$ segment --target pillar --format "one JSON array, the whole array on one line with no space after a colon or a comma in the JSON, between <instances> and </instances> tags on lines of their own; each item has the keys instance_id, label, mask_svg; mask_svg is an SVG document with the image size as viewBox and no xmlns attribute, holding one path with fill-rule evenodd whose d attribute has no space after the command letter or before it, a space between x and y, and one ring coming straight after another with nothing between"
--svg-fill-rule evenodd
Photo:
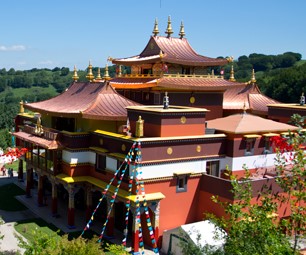
<instances>
[{"instance_id":1,"label":"pillar","mask_svg":"<svg viewBox=\"0 0 306 255\"><path fill-rule=\"evenodd\" d=\"M19 159L18 172L18 181L23 182L23 160L21 159Z\"/></svg>"},{"instance_id":2,"label":"pillar","mask_svg":"<svg viewBox=\"0 0 306 255\"><path fill-rule=\"evenodd\" d=\"M91 187L88 187L86 190L86 221L87 223L90 219L92 214L92 192Z\"/></svg>"},{"instance_id":3,"label":"pillar","mask_svg":"<svg viewBox=\"0 0 306 255\"><path fill-rule=\"evenodd\" d=\"M52 215L55 216L58 214L58 208L57 193L57 186L55 180L50 181L52 182L52 205L51 209L52 211Z\"/></svg>"},{"instance_id":4,"label":"pillar","mask_svg":"<svg viewBox=\"0 0 306 255\"><path fill-rule=\"evenodd\" d=\"M106 235L110 237L114 236L114 230L115 224L114 217L115 213L114 212L115 208L114 204L110 213L106 229ZM107 211L109 210L111 206L111 201L110 203L111 198L107 198Z\"/></svg>"},{"instance_id":5,"label":"pillar","mask_svg":"<svg viewBox=\"0 0 306 255\"><path fill-rule=\"evenodd\" d=\"M157 242L159 241L159 224L160 206L160 202L153 202L151 207L150 205L150 207L154 214L153 213L152 225L154 233L154 237L156 242L156 244L160 249L161 247L161 243Z\"/></svg>"},{"instance_id":6,"label":"pillar","mask_svg":"<svg viewBox=\"0 0 306 255\"><path fill-rule=\"evenodd\" d=\"M75 192L72 186L69 185L68 188L68 194L69 198L68 205L68 227L71 228L75 228L74 223L75 225L75 213L74 202L74 198Z\"/></svg>"},{"instance_id":7,"label":"pillar","mask_svg":"<svg viewBox=\"0 0 306 255\"><path fill-rule=\"evenodd\" d=\"M42 206L44 205L43 200L44 199L43 194L43 176L39 173L37 173L38 177L38 196L37 198L38 206Z\"/></svg>"},{"instance_id":8,"label":"pillar","mask_svg":"<svg viewBox=\"0 0 306 255\"><path fill-rule=\"evenodd\" d=\"M139 231L140 217L138 220L137 215L137 213L135 209L133 211L131 207L131 210L133 214L133 218L132 235L132 251L133 249L134 253L138 253L139 251Z\"/></svg>"},{"instance_id":9,"label":"pillar","mask_svg":"<svg viewBox=\"0 0 306 255\"><path fill-rule=\"evenodd\" d=\"M31 181L31 173L32 169L30 168L31 169L27 169L26 182L26 197L31 197L31 187L32 189L31 184L32 186Z\"/></svg>"}]
</instances>

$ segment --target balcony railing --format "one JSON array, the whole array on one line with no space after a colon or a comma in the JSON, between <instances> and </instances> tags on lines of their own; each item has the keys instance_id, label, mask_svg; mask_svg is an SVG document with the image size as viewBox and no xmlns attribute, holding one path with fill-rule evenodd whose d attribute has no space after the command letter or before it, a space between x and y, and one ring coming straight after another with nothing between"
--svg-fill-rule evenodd
<instances>
[{"instance_id":1,"label":"balcony railing","mask_svg":"<svg viewBox=\"0 0 306 255\"><path fill-rule=\"evenodd\" d=\"M158 74L123 74L119 76L119 75L116 77L131 78L159 78L163 77L176 78L215 78L224 79L224 76L222 75L206 74L208 75L190 74L178 74L180 73L174 74L165 73L162 73Z\"/></svg>"},{"instance_id":2,"label":"balcony railing","mask_svg":"<svg viewBox=\"0 0 306 255\"><path fill-rule=\"evenodd\" d=\"M59 134L60 133L55 130L48 128L42 127L42 132L37 133L37 127L29 126L30 125L25 125L23 129L24 132L38 136L44 138L48 140L57 140Z\"/></svg>"}]
</instances>

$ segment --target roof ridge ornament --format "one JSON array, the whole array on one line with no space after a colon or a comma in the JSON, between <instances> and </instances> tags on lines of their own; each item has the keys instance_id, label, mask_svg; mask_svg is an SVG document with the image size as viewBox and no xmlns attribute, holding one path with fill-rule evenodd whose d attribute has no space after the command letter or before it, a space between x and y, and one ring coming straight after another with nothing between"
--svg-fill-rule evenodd
<instances>
[{"instance_id":1,"label":"roof ridge ornament","mask_svg":"<svg viewBox=\"0 0 306 255\"><path fill-rule=\"evenodd\" d=\"M77 82L79 78L79 76L78 76L76 67L74 64L74 72L73 77L72 77L75 82Z\"/></svg>"},{"instance_id":2,"label":"roof ridge ornament","mask_svg":"<svg viewBox=\"0 0 306 255\"><path fill-rule=\"evenodd\" d=\"M111 79L109 75L108 67L107 63L105 67L105 72L103 78L106 80L110 80Z\"/></svg>"},{"instance_id":3,"label":"roof ridge ornament","mask_svg":"<svg viewBox=\"0 0 306 255\"><path fill-rule=\"evenodd\" d=\"M101 82L102 80L100 69L100 67L98 67L97 76L95 79L95 81Z\"/></svg>"},{"instance_id":4,"label":"roof ridge ornament","mask_svg":"<svg viewBox=\"0 0 306 255\"><path fill-rule=\"evenodd\" d=\"M167 29L165 33L166 33L168 38L170 38L172 33L173 33L171 22L171 18L169 14L168 19L168 24Z\"/></svg>"},{"instance_id":5,"label":"roof ridge ornament","mask_svg":"<svg viewBox=\"0 0 306 255\"><path fill-rule=\"evenodd\" d=\"M92 82L94 80L94 76L92 72L92 68L91 61L89 61L88 72L86 76L86 78L90 81L88 82Z\"/></svg>"},{"instance_id":6,"label":"roof ridge ornament","mask_svg":"<svg viewBox=\"0 0 306 255\"><path fill-rule=\"evenodd\" d=\"M230 74L230 79L229 80L233 82L237 80L235 78L234 75L234 68L232 63Z\"/></svg>"},{"instance_id":7,"label":"roof ridge ornament","mask_svg":"<svg viewBox=\"0 0 306 255\"><path fill-rule=\"evenodd\" d=\"M252 84L256 83L255 72L253 67L252 72L251 82Z\"/></svg>"},{"instance_id":8,"label":"roof ridge ornament","mask_svg":"<svg viewBox=\"0 0 306 255\"><path fill-rule=\"evenodd\" d=\"M180 39L183 39L184 35L185 37L184 26L183 21L181 21L180 32L179 33Z\"/></svg>"},{"instance_id":9,"label":"roof ridge ornament","mask_svg":"<svg viewBox=\"0 0 306 255\"><path fill-rule=\"evenodd\" d=\"M156 17L155 22L153 32L152 32L155 37L159 34L158 21Z\"/></svg>"}]
</instances>

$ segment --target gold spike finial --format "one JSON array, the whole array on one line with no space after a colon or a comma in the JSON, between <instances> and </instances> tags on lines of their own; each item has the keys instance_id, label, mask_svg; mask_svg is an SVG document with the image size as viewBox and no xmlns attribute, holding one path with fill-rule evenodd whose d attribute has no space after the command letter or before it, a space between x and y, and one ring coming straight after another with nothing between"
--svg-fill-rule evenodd
<instances>
[{"instance_id":1,"label":"gold spike finial","mask_svg":"<svg viewBox=\"0 0 306 255\"><path fill-rule=\"evenodd\" d=\"M100 67L98 68L97 77L96 76L95 81L99 82L102 81L101 72L100 71Z\"/></svg>"},{"instance_id":2,"label":"gold spike finial","mask_svg":"<svg viewBox=\"0 0 306 255\"><path fill-rule=\"evenodd\" d=\"M233 64L231 67L230 76L229 80L232 81L236 81L234 75L234 69Z\"/></svg>"},{"instance_id":3,"label":"gold spike finial","mask_svg":"<svg viewBox=\"0 0 306 255\"><path fill-rule=\"evenodd\" d=\"M23 99L22 101L21 99L20 104L20 108L19 113L21 114L25 113L24 112Z\"/></svg>"},{"instance_id":4,"label":"gold spike finial","mask_svg":"<svg viewBox=\"0 0 306 255\"><path fill-rule=\"evenodd\" d=\"M152 32L154 36L157 36L159 34L158 23L157 19L156 17L155 22L153 32Z\"/></svg>"},{"instance_id":5,"label":"gold spike finial","mask_svg":"<svg viewBox=\"0 0 306 255\"><path fill-rule=\"evenodd\" d=\"M173 32L171 24L171 18L172 17L168 16L168 24L167 29L165 33L166 33L168 38L172 36L171 35Z\"/></svg>"},{"instance_id":6,"label":"gold spike finial","mask_svg":"<svg viewBox=\"0 0 306 255\"><path fill-rule=\"evenodd\" d=\"M73 77L72 77L75 82L77 82L77 81L79 78L77 72L76 66L74 66L74 72Z\"/></svg>"},{"instance_id":7,"label":"gold spike finial","mask_svg":"<svg viewBox=\"0 0 306 255\"><path fill-rule=\"evenodd\" d=\"M86 76L87 79L91 82L94 80L94 76L92 72L92 68L91 61L89 61L88 72Z\"/></svg>"},{"instance_id":8,"label":"gold spike finial","mask_svg":"<svg viewBox=\"0 0 306 255\"><path fill-rule=\"evenodd\" d=\"M160 58L163 58L164 55L161 49L160 48L160 53L159 54Z\"/></svg>"},{"instance_id":9,"label":"gold spike finial","mask_svg":"<svg viewBox=\"0 0 306 255\"><path fill-rule=\"evenodd\" d=\"M121 77L122 75L122 67L123 66L119 65L118 70L118 77Z\"/></svg>"},{"instance_id":10,"label":"gold spike finial","mask_svg":"<svg viewBox=\"0 0 306 255\"><path fill-rule=\"evenodd\" d=\"M181 23L179 35L181 40L185 35L184 29L183 20Z\"/></svg>"},{"instance_id":11,"label":"gold spike finial","mask_svg":"<svg viewBox=\"0 0 306 255\"><path fill-rule=\"evenodd\" d=\"M252 72L251 83L256 83L255 72L253 67Z\"/></svg>"},{"instance_id":12,"label":"gold spike finial","mask_svg":"<svg viewBox=\"0 0 306 255\"><path fill-rule=\"evenodd\" d=\"M106 80L110 80L110 78L108 70L108 65L106 64L105 68L105 72L103 78Z\"/></svg>"}]
</instances>

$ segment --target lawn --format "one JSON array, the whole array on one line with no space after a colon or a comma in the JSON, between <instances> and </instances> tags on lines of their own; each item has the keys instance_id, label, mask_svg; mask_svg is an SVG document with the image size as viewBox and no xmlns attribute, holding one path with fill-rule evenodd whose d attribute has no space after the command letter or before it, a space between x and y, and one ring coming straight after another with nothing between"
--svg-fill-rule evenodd
<instances>
[{"instance_id":1,"label":"lawn","mask_svg":"<svg viewBox=\"0 0 306 255\"><path fill-rule=\"evenodd\" d=\"M1 200L0 206L0 210L11 211L19 211L27 209L27 207L26 207L15 198L15 196L22 195L26 194L25 193L25 191L19 187L12 183L11 183L1 186L0 187L0 202Z\"/></svg>"}]
</instances>

